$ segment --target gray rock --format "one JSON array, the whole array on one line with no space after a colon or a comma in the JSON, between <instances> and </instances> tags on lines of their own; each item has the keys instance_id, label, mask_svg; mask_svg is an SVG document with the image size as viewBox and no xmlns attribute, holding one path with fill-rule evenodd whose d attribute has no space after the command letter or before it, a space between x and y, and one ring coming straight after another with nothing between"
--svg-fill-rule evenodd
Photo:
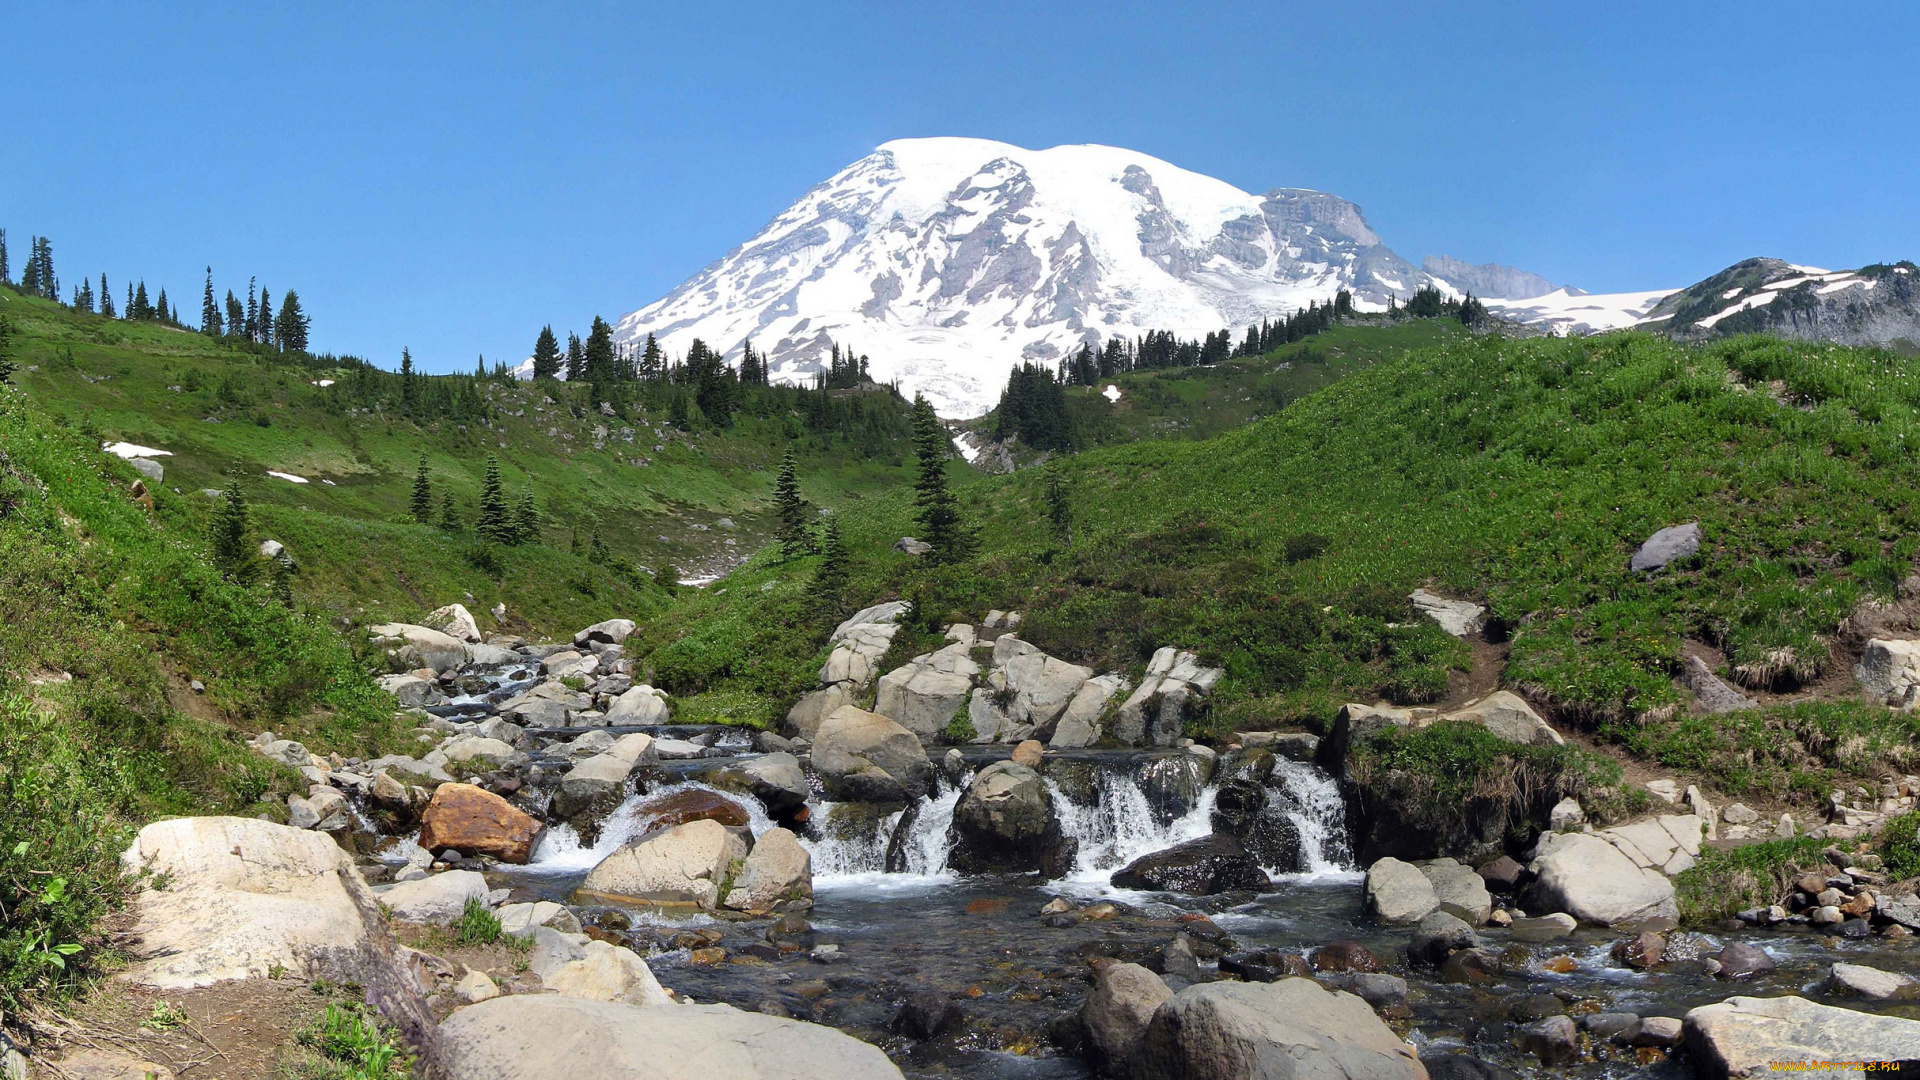
<instances>
[{"instance_id":1,"label":"gray rock","mask_svg":"<svg viewBox=\"0 0 1920 1080\"><path fill-rule=\"evenodd\" d=\"M791 814L803 807L812 792L797 758L791 753L777 752L764 754L705 774L703 778L710 784L728 790L743 791L754 796L764 805L769 813L778 816Z\"/></svg>"},{"instance_id":2,"label":"gray rock","mask_svg":"<svg viewBox=\"0 0 1920 1080\"><path fill-rule=\"evenodd\" d=\"M1016 724L1032 725L1037 736L1050 736L1057 721L1084 684L1095 675L1093 670L1049 656L1030 644L1008 634L999 638L994 645L993 662L996 669L1003 670L1007 688L1013 692L1013 701L1007 712Z\"/></svg>"},{"instance_id":3,"label":"gray rock","mask_svg":"<svg viewBox=\"0 0 1920 1080\"><path fill-rule=\"evenodd\" d=\"M1420 871L1432 884L1441 909L1474 926L1485 925L1492 911L1492 900L1484 879L1471 868L1451 859L1436 859L1421 866Z\"/></svg>"},{"instance_id":4,"label":"gray rock","mask_svg":"<svg viewBox=\"0 0 1920 1080\"><path fill-rule=\"evenodd\" d=\"M1438 968L1453 953L1478 947L1481 941L1468 923L1445 911L1434 911L1421 920L1408 946L1408 962L1412 967Z\"/></svg>"},{"instance_id":5,"label":"gray rock","mask_svg":"<svg viewBox=\"0 0 1920 1080\"><path fill-rule=\"evenodd\" d=\"M1654 533L1636 550L1629 563L1630 570L1641 573L1650 573L1697 554L1703 538L1701 527L1696 521L1661 529Z\"/></svg>"},{"instance_id":6,"label":"gray rock","mask_svg":"<svg viewBox=\"0 0 1920 1080\"><path fill-rule=\"evenodd\" d=\"M849 705L841 708L823 722L813 743L811 759L829 798L841 801L868 802L903 802L926 793L934 771L919 739L911 732L883 716Z\"/></svg>"},{"instance_id":7,"label":"gray rock","mask_svg":"<svg viewBox=\"0 0 1920 1080\"><path fill-rule=\"evenodd\" d=\"M1545 1065L1565 1064L1578 1057L1579 1052L1577 1028L1569 1016L1560 1015L1546 1018L1521 1028L1519 1041L1522 1049L1538 1058Z\"/></svg>"},{"instance_id":8,"label":"gray rock","mask_svg":"<svg viewBox=\"0 0 1920 1080\"><path fill-rule=\"evenodd\" d=\"M927 741L938 736L966 705L973 688L972 678L980 668L967 654L966 645L957 644L886 673L878 682L874 712L886 716Z\"/></svg>"},{"instance_id":9,"label":"gray rock","mask_svg":"<svg viewBox=\"0 0 1920 1080\"><path fill-rule=\"evenodd\" d=\"M1365 902L1367 909L1383 922L1398 924L1415 924L1440 908L1440 900L1431 880L1414 865L1389 857L1377 861L1366 871Z\"/></svg>"},{"instance_id":10,"label":"gray rock","mask_svg":"<svg viewBox=\"0 0 1920 1080\"><path fill-rule=\"evenodd\" d=\"M786 715L787 728L798 738L811 739L815 737L822 722L840 708L855 703L856 685L851 680L831 684L802 695Z\"/></svg>"},{"instance_id":11,"label":"gray rock","mask_svg":"<svg viewBox=\"0 0 1920 1080\"><path fill-rule=\"evenodd\" d=\"M1529 907L1536 910L1562 911L1585 923L1614 925L1660 917L1678 919L1677 903L1672 882L1658 870L1638 867L1608 841L1585 834L1552 834L1544 838L1529 868L1534 876Z\"/></svg>"},{"instance_id":12,"label":"gray rock","mask_svg":"<svg viewBox=\"0 0 1920 1080\"><path fill-rule=\"evenodd\" d=\"M582 895L673 904L691 904L710 911L721 906L720 886L742 868L748 853L744 841L715 820L700 819L640 838L616 850L591 869L579 888Z\"/></svg>"},{"instance_id":13,"label":"gray rock","mask_svg":"<svg viewBox=\"0 0 1920 1080\"><path fill-rule=\"evenodd\" d=\"M649 685L643 684L631 688L615 699L605 712L605 722L610 725L654 725L667 723L670 718L670 711L663 694Z\"/></svg>"},{"instance_id":14,"label":"gray rock","mask_svg":"<svg viewBox=\"0 0 1920 1080\"><path fill-rule=\"evenodd\" d=\"M1816 1004L1798 996L1763 998L1737 996L1690 1011L1684 1019L1684 1038L1697 1076L1710 1080L1768 1075L1772 1062L1807 1062L1905 1061L1920 1058L1920 1021ZM1862 1071L1832 1070L1825 1075L1862 1077Z\"/></svg>"},{"instance_id":15,"label":"gray rock","mask_svg":"<svg viewBox=\"0 0 1920 1080\"><path fill-rule=\"evenodd\" d=\"M1854 995L1876 1000L1883 1000L1913 996L1916 981L1907 976L1863 965L1844 963L1831 964L1827 982L1829 990L1835 994Z\"/></svg>"},{"instance_id":16,"label":"gray rock","mask_svg":"<svg viewBox=\"0 0 1920 1080\"><path fill-rule=\"evenodd\" d=\"M1741 693L1717 677L1704 661L1697 656L1689 655L1684 658L1680 679L1683 685L1693 692L1700 706L1708 713L1718 714L1758 707L1758 701Z\"/></svg>"},{"instance_id":17,"label":"gray rock","mask_svg":"<svg viewBox=\"0 0 1920 1080\"><path fill-rule=\"evenodd\" d=\"M483 874L467 870L450 870L417 880L398 884L376 892L381 903L391 911L394 918L410 922L431 923L449 922L459 917L469 899L485 902L489 892Z\"/></svg>"},{"instance_id":18,"label":"gray rock","mask_svg":"<svg viewBox=\"0 0 1920 1080\"><path fill-rule=\"evenodd\" d=\"M756 914L769 912L812 901L811 852L786 828L774 828L761 833L746 857L740 877L723 901L727 908Z\"/></svg>"},{"instance_id":19,"label":"gray rock","mask_svg":"<svg viewBox=\"0 0 1920 1080\"><path fill-rule=\"evenodd\" d=\"M648 1080L901 1080L900 1072L879 1049L830 1028L719 1005L640 1006L549 994L501 996L457 1011L439 1027L450 1075L473 1080L537 1080L633 1077Z\"/></svg>"},{"instance_id":20,"label":"gray rock","mask_svg":"<svg viewBox=\"0 0 1920 1080\"><path fill-rule=\"evenodd\" d=\"M576 646L587 646L594 643L621 644L636 630L636 624L633 620L623 619L611 619L594 624L576 633L573 639Z\"/></svg>"},{"instance_id":21,"label":"gray rock","mask_svg":"<svg viewBox=\"0 0 1920 1080\"><path fill-rule=\"evenodd\" d=\"M990 764L975 775L954 810L950 864L963 872L1040 872L1049 877L1059 877L1068 869L1070 850L1062 834L1043 778L1031 768L1008 760Z\"/></svg>"},{"instance_id":22,"label":"gray rock","mask_svg":"<svg viewBox=\"0 0 1920 1080\"><path fill-rule=\"evenodd\" d=\"M1127 691L1129 684L1119 675L1109 674L1089 679L1080 687L1059 718L1049 744L1053 749L1082 748L1098 743L1105 734L1104 722L1106 711L1114 699Z\"/></svg>"},{"instance_id":23,"label":"gray rock","mask_svg":"<svg viewBox=\"0 0 1920 1080\"><path fill-rule=\"evenodd\" d=\"M1920 699L1920 640L1874 638L1869 640L1855 669L1855 675L1864 697L1872 702L1903 710L1911 710Z\"/></svg>"},{"instance_id":24,"label":"gray rock","mask_svg":"<svg viewBox=\"0 0 1920 1080\"><path fill-rule=\"evenodd\" d=\"M1478 634L1485 626L1486 610L1483 606L1462 600L1451 600L1421 588L1413 591L1409 598L1417 610L1432 619L1445 631L1452 636L1464 638Z\"/></svg>"},{"instance_id":25,"label":"gray rock","mask_svg":"<svg viewBox=\"0 0 1920 1080\"><path fill-rule=\"evenodd\" d=\"M1093 988L1083 1004L1080 1015L1087 1042L1088 1058L1096 1068L1112 1074L1123 1074L1138 1058L1150 1023L1157 1009L1174 996L1160 976L1138 964L1115 963L1096 970Z\"/></svg>"},{"instance_id":26,"label":"gray rock","mask_svg":"<svg viewBox=\"0 0 1920 1080\"><path fill-rule=\"evenodd\" d=\"M162 481L164 476L164 466L159 461L148 458L133 458L128 461L135 470L156 484Z\"/></svg>"},{"instance_id":27,"label":"gray rock","mask_svg":"<svg viewBox=\"0 0 1920 1080\"><path fill-rule=\"evenodd\" d=\"M1187 987L1159 1008L1150 1022L1136 1076L1141 1080L1282 1080L1287 1077L1325 1077L1346 1080L1411 1080L1426 1075L1411 1047L1397 1037L1359 996L1326 990L1311 979L1291 978L1272 983L1212 982Z\"/></svg>"},{"instance_id":28,"label":"gray rock","mask_svg":"<svg viewBox=\"0 0 1920 1080\"><path fill-rule=\"evenodd\" d=\"M413 624L391 623L372 626L371 632L377 642L391 649L395 657L409 669L427 668L439 672L453 670L466 663L467 653L463 641L437 630Z\"/></svg>"},{"instance_id":29,"label":"gray rock","mask_svg":"<svg viewBox=\"0 0 1920 1080\"><path fill-rule=\"evenodd\" d=\"M426 616L422 621L422 625L429 627L465 643L478 643L482 641L482 636L472 615L464 605L455 603L437 609Z\"/></svg>"}]
</instances>

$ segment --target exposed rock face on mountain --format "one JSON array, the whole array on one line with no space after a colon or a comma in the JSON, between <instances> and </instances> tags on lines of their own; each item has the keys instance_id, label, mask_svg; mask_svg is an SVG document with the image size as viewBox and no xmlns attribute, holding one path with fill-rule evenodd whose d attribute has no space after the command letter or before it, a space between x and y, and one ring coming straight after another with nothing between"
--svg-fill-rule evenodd
<instances>
[{"instance_id":1,"label":"exposed rock face on mountain","mask_svg":"<svg viewBox=\"0 0 1920 1080\"><path fill-rule=\"evenodd\" d=\"M1829 271L1768 258L1747 259L1695 285L1668 296L1651 311L1646 324L1685 340L1758 332L1796 339L1829 341L1848 345L1887 345L1920 342L1920 268L1909 262L1875 265L1849 271Z\"/></svg>"},{"instance_id":2,"label":"exposed rock face on mountain","mask_svg":"<svg viewBox=\"0 0 1920 1080\"><path fill-rule=\"evenodd\" d=\"M872 377L926 393L945 414L972 415L990 407L1012 365L1023 360L1056 362L1083 343L1163 328L1193 337L1287 313L1348 288L1363 309L1407 297L1430 277L1385 246L1353 203L1328 193L1286 187L1257 196L1142 153L1094 144L1035 150L979 139L934 138L891 141L811 190L754 236L668 294L619 321L615 337L631 344L653 333L670 352L683 352L696 337L736 360L748 338L769 357L774 377L798 381L821 369L836 341L872 356ZM1500 295L1532 296L1555 288L1532 274L1445 260L1477 285L1497 281Z\"/></svg>"},{"instance_id":3,"label":"exposed rock face on mountain","mask_svg":"<svg viewBox=\"0 0 1920 1080\"><path fill-rule=\"evenodd\" d=\"M1555 292L1560 286L1539 275L1496 263L1475 265L1447 256L1427 256L1421 268L1429 276L1446 282L1456 290L1483 299L1527 299ZM1578 290L1568 289L1571 295L1584 295Z\"/></svg>"}]
</instances>

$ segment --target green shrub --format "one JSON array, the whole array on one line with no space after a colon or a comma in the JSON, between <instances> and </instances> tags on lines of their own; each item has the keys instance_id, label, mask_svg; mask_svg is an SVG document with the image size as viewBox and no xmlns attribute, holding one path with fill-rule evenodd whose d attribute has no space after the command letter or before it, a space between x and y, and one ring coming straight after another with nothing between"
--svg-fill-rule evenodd
<instances>
[{"instance_id":1,"label":"green shrub","mask_svg":"<svg viewBox=\"0 0 1920 1080\"><path fill-rule=\"evenodd\" d=\"M1789 891L1790 883L1803 872L1826 864L1821 853L1828 842L1799 836L1726 849L1704 848L1694 866L1677 876L1675 882L1682 920L1689 924L1702 925L1725 920L1741 910L1775 904Z\"/></svg>"},{"instance_id":2,"label":"green shrub","mask_svg":"<svg viewBox=\"0 0 1920 1080\"><path fill-rule=\"evenodd\" d=\"M1920 876L1920 811L1914 811L1889 820L1881 833L1878 850L1887 871L1896 881Z\"/></svg>"},{"instance_id":3,"label":"green shrub","mask_svg":"<svg viewBox=\"0 0 1920 1080\"><path fill-rule=\"evenodd\" d=\"M357 1007L329 1004L323 1013L296 1035L297 1041L322 1059L317 1066L298 1070L303 1080L398 1080L411 1074L412 1058L404 1052L397 1038L376 1019L367 1015Z\"/></svg>"},{"instance_id":4,"label":"green shrub","mask_svg":"<svg viewBox=\"0 0 1920 1080\"><path fill-rule=\"evenodd\" d=\"M500 919L479 900L469 896L453 929L454 942L459 945L474 946L491 944L501 939L503 931Z\"/></svg>"}]
</instances>

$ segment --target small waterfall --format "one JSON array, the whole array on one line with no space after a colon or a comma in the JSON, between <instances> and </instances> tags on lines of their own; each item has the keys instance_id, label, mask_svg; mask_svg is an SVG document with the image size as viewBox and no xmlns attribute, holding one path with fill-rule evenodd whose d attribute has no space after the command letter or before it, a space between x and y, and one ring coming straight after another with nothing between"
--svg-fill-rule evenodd
<instances>
[{"instance_id":1,"label":"small waterfall","mask_svg":"<svg viewBox=\"0 0 1920 1080\"><path fill-rule=\"evenodd\" d=\"M1355 868L1345 818L1345 805L1336 780L1312 764L1279 759L1268 787L1270 804L1285 811L1298 832L1301 857L1306 874L1322 874L1350 871Z\"/></svg>"},{"instance_id":2,"label":"small waterfall","mask_svg":"<svg viewBox=\"0 0 1920 1080\"><path fill-rule=\"evenodd\" d=\"M640 834L643 823L641 808L649 803L684 791L706 791L722 796L746 810L753 835L758 836L775 825L757 799L748 798L690 781L655 788L643 794L631 795L605 819L597 842L590 846L582 844L576 831L564 822L550 826L540 840L527 867L528 871L538 873L568 873L588 870L626 843Z\"/></svg>"},{"instance_id":3,"label":"small waterfall","mask_svg":"<svg viewBox=\"0 0 1920 1080\"><path fill-rule=\"evenodd\" d=\"M1103 771L1099 776L1097 804L1090 807L1077 804L1049 779L1047 784L1064 833L1078 841L1074 869L1068 881L1104 885L1111 873L1143 855L1208 835L1216 790L1207 786L1194 809L1163 826L1158 823L1150 802L1134 775Z\"/></svg>"},{"instance_id":4,"label":"small waterfall","mask_svg":"<svg viewBox=\"0 0 1920 1080\"><path fill-rule=\"evenodd\" d=\"M965 788L965 783L944 787L916 812L898 846L906 867L900 874L887 875L888 853L906 810L858 822L836 820L840 804L822 803L816 812L822 838L804 842L811 850L816 887L869 880L881 876L945 880L955 876L946 868L954 810ZM858 812L851 805L840 813Z\"/></svg>"}]
</instances>

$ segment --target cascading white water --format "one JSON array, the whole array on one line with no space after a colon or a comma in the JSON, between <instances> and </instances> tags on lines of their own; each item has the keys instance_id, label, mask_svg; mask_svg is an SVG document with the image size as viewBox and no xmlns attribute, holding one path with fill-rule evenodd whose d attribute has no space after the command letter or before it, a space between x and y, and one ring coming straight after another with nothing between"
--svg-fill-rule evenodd
<instances>
[{"instance_id":1,"label":"cascading white water","mask_svg":"<svg viewBox=\"0 0 1920 1080\"><path fill-rule=\"evenodd\" d=\"M1209 834L1216 789L1207 787L1193 810L1161 826L1148 799L1134 775L1103 772L1099 776L1097 804L1091 807L1078 805L1050 780L1046 782L1064 833L1078 842L1074 867L1066 882L1104 886L1113 872L1140 857Z\"/></svg>"},{"instance_id":2,"label":"cascading white water","mask_svg":"<svg viewBox=\"0 0 1920 1080\"><path fill-rule=\"evenodd\" d=\"M642 794L631 795L605 819L596 842L590 846L582 844L578 833L569 825L563 823L551 826L542 837L527 867L528 872L561 874L588 870L640 833L642 824L641 807L678 793L693 791L713 792L740 806L748 813L750 830L756 836L775 826L757 799L745 798L696 782L686 782L657 788Z\"/></svg>"},{"instance_id":3,"label":"cascading white water","mask_svg":"<svg viewBox=\"0 0 1920 1080\"><path fill-rule=\"evenodd\" d=\"M947 867L951 825L956 806L965 789L965 780L958 785L943 788L921 807L903 845L906 867L902 874L886 875L887 852L904 811L874 819L872 826L849 836L845 831L832 831L818 840L802 840L811 852L816 889L854 883L870 883L879 876L895 879L906 877L947 879L955 876ZM822 823L832 821L835 803L822 803L817 812Z\"/></svg>"},{"instance_id":4,"label":"cascading white water","mask_svg":"<svg viewBox=\"0 0 1920 1080\"><path fill-rule=\"evenodd\" d=\"M1353 859L1345 821L1345 804L1337 783L1324 771L1310 764L1279 759L1269 785L1269 798L1285 810L1298 833L1301 859L1307 874L1327 874L1353 870Z\"/></svg>"}]
</instances>

